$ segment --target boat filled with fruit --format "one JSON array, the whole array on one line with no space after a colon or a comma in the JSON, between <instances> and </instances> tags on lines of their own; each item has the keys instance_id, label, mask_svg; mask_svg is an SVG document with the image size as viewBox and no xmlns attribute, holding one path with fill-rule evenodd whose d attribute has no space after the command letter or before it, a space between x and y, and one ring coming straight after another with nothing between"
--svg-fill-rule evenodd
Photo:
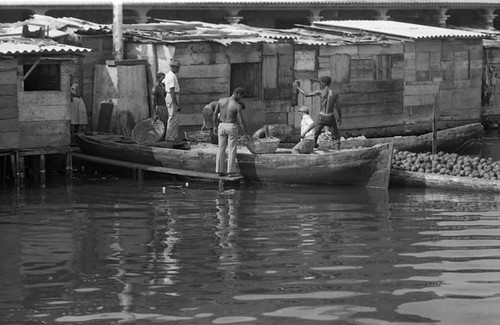
<instances>
[{"instance_id":1,"label":"boat filled with fruit","mask_svg":"<svg viewBox=\"0 0 500 325\"><path fill-rule=\"evenodd\" d=\"M391 186L407 186L450 189L463 190L480 190L500 192L500 161L495 161L491 158L462 155L455 153L446 153L442 151L435 154L429 152L421 153L416 153L394 149L393 154L390 182Z\"/></svg>"}]
</instances>

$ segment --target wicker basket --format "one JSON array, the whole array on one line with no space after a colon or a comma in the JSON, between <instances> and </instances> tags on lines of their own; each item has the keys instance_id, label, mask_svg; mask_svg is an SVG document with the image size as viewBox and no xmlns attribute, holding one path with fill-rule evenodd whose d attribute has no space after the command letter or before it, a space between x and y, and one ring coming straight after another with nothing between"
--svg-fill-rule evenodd
<instances>
[{"instance_id":1,"label":"wicker basket","mask_svg":"<svg viewBox=\"0 0 500 325\"><path fill-rule=\"evenodd\" d=\"M263 139L260 139L251 141L247 144L247 148L249 149L251 153L256 154L274 153L277 149L281 140L277 138L267 138Z\"/></svg>"},{"instance_id":2,"label":"wicker basket","mask_svg":"<svg viewBox=\"0 0 500 325\"><path fill-rule=\"evenodd\" d=\"M162 136L164 132L165 128L163 124L160 120L156 119L149 118L140 122L136 125L132 131L131 136L134 142L141 144L145 143L149 143L158 141Z\"/></svg>"},{"instance_id":3,"label":"wicker basket","mask_svg":"<svg viewBox=\"0 0 500 325\"><path fill-rule=\"evenodd\" d=\"M210 142L211 139L210 130L202 130L200 131L195 131L185 132L185 136L188 141L193 142Z\"/></svg>"}]
</instances>

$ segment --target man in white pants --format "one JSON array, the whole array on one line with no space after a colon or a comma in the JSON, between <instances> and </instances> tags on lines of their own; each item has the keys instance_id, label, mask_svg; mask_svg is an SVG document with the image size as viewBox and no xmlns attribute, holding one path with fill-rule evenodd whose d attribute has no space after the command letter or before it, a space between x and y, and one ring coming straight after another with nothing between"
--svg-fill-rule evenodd
<instances>
[{"instance_id":1,"label":"man in white pants","mask_svg":"<svg viewBox=\"0 0 500 325\"><path fill-rule=\"evenodd\" d=\"M167 120L165 139L166 141L170 141L177 140L179 126L178 115L180 111L179 101L179 97L180 89L178 81L176 74L180 71L180 64L178 60L171 59L170 64L170 70L165 76L164 82L167 93L166 96L166 102L168 113L168 122Z\"/></svg>"}]
</instances>

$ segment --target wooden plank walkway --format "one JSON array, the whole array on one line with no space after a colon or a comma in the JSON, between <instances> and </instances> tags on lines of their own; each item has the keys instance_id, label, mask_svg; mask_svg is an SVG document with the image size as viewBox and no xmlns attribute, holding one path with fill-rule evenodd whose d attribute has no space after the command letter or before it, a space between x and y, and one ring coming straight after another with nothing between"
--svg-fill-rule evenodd
<instances>
[{"instance_id":1,"label":"wooden plank walkway","mask_svg":"<svg viewBox=\"0 0 500 325\"><path fill-rule=\"evenodd\" d=\"M190 177L203 179L207 179L219 181L219 187L226 181L239 181L244 178L241 176L220 176L214 173L199 172L186 170L142 164L123 161L100 157L85 154L74 152L71 156L85 160L99 163L123 167L130 168L141 171L149 171ZM139 178L141 179L144 177L140 174Z\"/></svg>"}]
</instances>

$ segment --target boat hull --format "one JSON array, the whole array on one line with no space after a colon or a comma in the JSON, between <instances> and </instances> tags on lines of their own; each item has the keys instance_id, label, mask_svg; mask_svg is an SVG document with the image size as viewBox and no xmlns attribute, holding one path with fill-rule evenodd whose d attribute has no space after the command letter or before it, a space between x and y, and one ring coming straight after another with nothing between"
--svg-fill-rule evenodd
<instances>
[{"instance_id":1,"label":"boat hull","mask_svg":"<svg viewBox=\"0 0 500 325\"><path fill-rule=\"evenodd\" d=\"M355 185L377 188L388 188L392 155L392 144L385 143L366 148L360 148L337 151L318 151L314 154L304 155L291 154L289 150L279 149L276 153L253 155L244 147L239 147L237 157L239 171L246 181L264 183ZM98 133L78 134L77 141L83 153L95 156L136 163L209 173L214 173L215 169L216 145L205 143L192 144L190 150L182 150L162 147L160 143L152 145L140 145L123 136Z\"/></svg>"},{"instance_id":2,"label":"boat hull","mask_svg":"<svg viewBox=\"0 0 500 325\"><path fill-rule=\"evenodd\" d=\"M500 192L500 181L496 180L490 180L458 176L454 176L428 173L414 172L392 169L391 172L390 185L395 187L399 186L442 189L459 190L470 191L472 190L477 191Z\"/></svg>"},{"instance_id":3,"label":"boat hull","mask_svg":"<svg viewBox=\"0 0 500 325\"><path fill-rule=\"evenodd\" d=\"M481 123L475 123L442 130L437 132L437 150L451 153L470 154L478 153L485 135L484 129ZM355 138L340 142L340 149L346 149L360 147L367 147L382 143L392 142L395 149L416 152L427 152L432 151L433 133L428 133L418 136L400 136L381 138L375 138L359 139ZM328 149L332 148L332 142L319 142L320 148Z\"/></svg>"}]
</instances>

